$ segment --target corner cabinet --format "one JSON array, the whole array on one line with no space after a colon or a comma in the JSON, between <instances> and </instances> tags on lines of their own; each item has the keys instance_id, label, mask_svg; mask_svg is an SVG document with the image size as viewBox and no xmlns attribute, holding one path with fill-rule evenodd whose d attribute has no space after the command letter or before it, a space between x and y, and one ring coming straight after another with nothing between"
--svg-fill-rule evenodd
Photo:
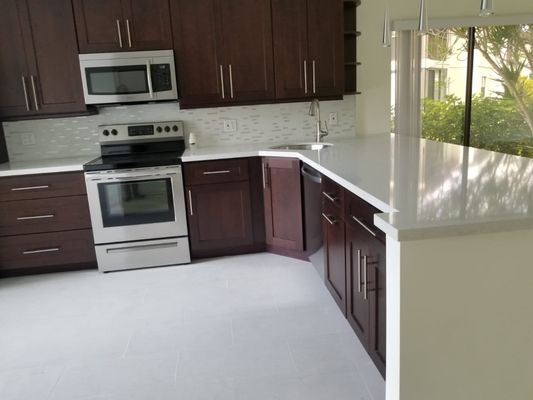
<instances>
[{"instance_id":1,"label":"corner cabinet","mask_svg":"<svg viewBox=\"0 0 533 400\"><path fill-rule=\"evenodd\" d=\"M171 0L171 11L174 23L173 28L174 44L177 57L177 72L180 97L180 104L183 108L205 106L228 105L245 102L267 101L275 98L272 41L271 0L250 1L246 0Z\"/></svg>"},{"instance_id":2,"label":"corner cabinet","mask_svg":"<svg viewBox=\"0 0 533 400\"><path fill-rule=\"evenodd\" d=\"M256 158L222 160L188 163L184 164L184 174L191 252L192 258L208 257L264 251L264 224L262 212L261 173L260 159Z\"/></svg>"},{"instance_id":3,"label":"corner cabinet","mask_svg":"<svg viewBox=\"0 0 533 400\"><path fill-rule=\"evenodd\" d=\"M281 99L316 97L341 97L344 91L343 14L343 0L296 0L292 1L282 0L272 0L274 51L276 83L276 98Z\"/></svg>"},{"instance_id":4,"label":"corner cabinet","mask_svg":"<svg viewBox=\"0 0 533 400\"><path fill-rule=\"evenodd\" d=\"M78 38L79 49L81 53L115 52L145 50L167 50L172 48L171 20L168 0L73 0Z\"/></svg>"},{"instance_id":5,"label":"corner cabinet","mask_svg":"<svg viewBox=\"0 0 533 400\"><path fill-rule=\"evenodd\" d=\"M300 258L304 258L303 210L301 186L300 163L298 159L267 157L263 159L263 179L264 209L267 249L275 253Z\"/></svg>"},{"instance_id":6,"label":"corner cabinet","mask_svg":"<svg viewBox=\"0 0 533 400\"><path fill-rule=\"evenodd\" d=\"M86 111L83 96L79 66L74 19L70 0L57 0L52 2L39 0L0 0L0 72L0 117L20 117L51 114L82 113Z\"/></svg>"}]
</instances>

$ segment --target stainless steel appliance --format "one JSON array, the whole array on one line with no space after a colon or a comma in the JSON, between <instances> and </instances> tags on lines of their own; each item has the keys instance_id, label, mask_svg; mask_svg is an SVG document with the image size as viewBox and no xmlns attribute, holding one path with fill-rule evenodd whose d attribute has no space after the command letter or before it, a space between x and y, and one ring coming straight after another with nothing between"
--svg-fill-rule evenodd
<instances>
[{"instance_id":1,"label":"stainless steel appliance","mask_svg":"<svg viewBox=\"0 0 533 400\"><path fill-rule=\"evenodd\" d=\"M145 51L114 53L83 54L79 55L81 74L85 100L85 104L101 104L157 101L164 100L177 100L178 96L175 70L174 55L172 49L162 51Z\"/></svg>"},{"instance_id":2,"label":"stainless steel appliance","mask_svg":"<svg viewBox=\"0 0 533 400\"><path fill-rule=\"evenodd\" d=\"M162 123L104 126L100 127L100 139L102 156L84 165L87 192L98 264L100 271L110 271L178 264L190 262L190 258L183 183L180 158L185 148L182 122L166 122Z\"/></svg>"}]
</instances>

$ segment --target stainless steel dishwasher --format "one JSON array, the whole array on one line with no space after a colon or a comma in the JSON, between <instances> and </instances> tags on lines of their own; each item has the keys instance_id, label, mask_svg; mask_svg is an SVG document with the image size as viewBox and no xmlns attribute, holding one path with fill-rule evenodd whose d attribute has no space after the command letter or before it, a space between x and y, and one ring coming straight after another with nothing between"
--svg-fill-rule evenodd
<instances>
[{"instance_id":1,"label":"stainless steel dishwasher","mask_svg":"<svg viewBox=\"0 0 533 400\"><path fill-rule=\"evenodd\" d=\"M306 164L302 164L301 170L303 190L304 220L305 243L306 253L322 279L324 276L324 262L323 241L322 230L321 207L321 174Z\"/></svg>"}]
</instances>

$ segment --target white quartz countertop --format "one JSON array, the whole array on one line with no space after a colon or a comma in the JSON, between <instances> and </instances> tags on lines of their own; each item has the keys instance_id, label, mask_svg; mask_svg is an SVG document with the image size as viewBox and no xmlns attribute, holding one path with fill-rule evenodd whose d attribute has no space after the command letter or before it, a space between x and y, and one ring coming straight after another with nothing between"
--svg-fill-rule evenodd
<instances>
[{"instance_id":1,"label":"white quartz countertop","mask_svg":"<svg viewBox=\"0 0 533 400\"><path fill-rule=\"evenodd\" d=\"M27 161L9 162L0 164L0 177L24 175L34 174L55 173L77 171L82 171L84 164L98 156L86 157L63 158L59 159L51 159L32 161Z\"/></svg>"},{"instance_id":2,"label":"white quartz countertop","mask_svg":"<svg viewBox=\"0 0 533 400\"><path fill-rule=\"evenodd\" d=\"M384 212L375 216L375 224L388 235L397 240L411 240L533 228L533 160L525 158L455 145L436 142L403 135L379 134L331 141L335 146L319 151L272 150L272 144L256 144L204 147L195 147L187 150L182 158L183 162L257 156L296 157Z\"/></svg>"}]
</instances>

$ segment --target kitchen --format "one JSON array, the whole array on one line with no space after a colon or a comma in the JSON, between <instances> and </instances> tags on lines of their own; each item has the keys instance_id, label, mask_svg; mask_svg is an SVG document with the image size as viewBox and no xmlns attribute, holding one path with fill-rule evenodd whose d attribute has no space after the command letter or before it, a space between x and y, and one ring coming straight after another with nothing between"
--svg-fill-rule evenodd
<instances>
[{"instance_id":1,"label":"kitchen","mask_svg":"<svg viewBox=\"0 0 533 400\"><path fill-rule=\"evenodd\" d=\"M533 237L530 159L426 140L398 114L397 133L391 135L391 49L385 46L384 11L395 33L417 30L419 0L387 5L383 2L317 0L242 2L168 0L58 1L3 0L0 56L0 113L5 141L0 168L0 264L1 340L0 395L7 399L235 398L490 399L531 397L531 322L528 315L533 274L527 247ZM531 6L519 0L495 5L496 15L481 19L477 2L427 3L430 26L527 24ZM308 192L305 181L319 181ZM323 235L323 250L314 238Z\"/></svg>"}]
</instances>

